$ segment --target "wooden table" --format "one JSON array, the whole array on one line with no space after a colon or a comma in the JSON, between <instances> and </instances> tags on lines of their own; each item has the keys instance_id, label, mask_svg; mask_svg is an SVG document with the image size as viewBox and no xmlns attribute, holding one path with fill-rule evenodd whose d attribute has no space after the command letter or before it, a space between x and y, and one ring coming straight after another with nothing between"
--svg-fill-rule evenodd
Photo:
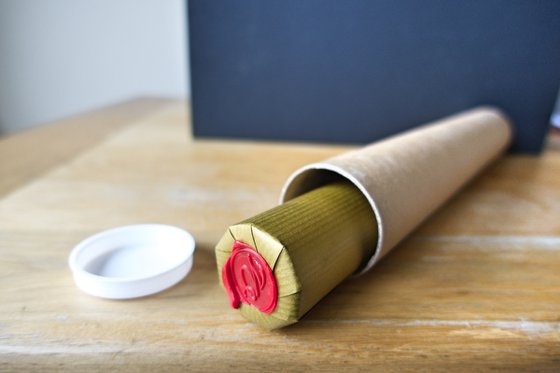
<instances>
[{"instance_id":1,"label":"wooden table","mask_svg":"<svg viewBox=\"0 0 560 373\"><path fill-rule=\"evenodd\" d=\"M542 156L506 156L488 169L365 276L346 281L315 307L299 324L274 332L260 330L229 307L227 296L218 283L213 247L228 225L274 206L287 175L302 165L337 154L350 147L221 140L192 140L187 125L186 104L177 101L141 99L67 120L0 140L0 370L14 371L34 368L77 371L90 370L179 371L358 370L403 371L444 370L560 371L560 151L549 148ZM176 225L190 230L198 242L192 274L176 286L160 294L136 300L108 301L83 294L75 287L66 261L72 246L90 234L115 226L152 221Z\"/></svg>"}]
</instances>

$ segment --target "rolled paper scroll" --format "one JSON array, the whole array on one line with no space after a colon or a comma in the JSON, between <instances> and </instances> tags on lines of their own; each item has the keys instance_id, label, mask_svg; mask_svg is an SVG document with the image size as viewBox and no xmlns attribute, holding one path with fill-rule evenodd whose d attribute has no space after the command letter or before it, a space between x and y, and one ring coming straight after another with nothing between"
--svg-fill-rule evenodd
<instances>
[{"instance_id":1,"label":"rolled paper scroll","mask_svg":"<svg viewBox=\"0 0 560 373\"><path fill-rule=\"evenodd\" d=\"M496 109L484 107L465 112L321 162L306 166L292 174L282 190L281 205L230 227L215 248L220 280L229 296L232 307L237 308L246 318L267 329L279 328L296 322L333 288L350 275L367 271L428 216L440 206L471 178L505 150L511 139L511 127L503 114Z\"/></svg>"},{"instance_id":2,"label":"rolled paper scroll","mask_svg":"<svg viewBox=\"0 0 560 373\"><path fill-rule=\"evenodd\" d=\"M245 317L268 329L273 329L296 322L314 305L338 284L365 264L365 260L371 256L376 243L376 223L367 200L355 186L348 182L340 181L313 190L286 203L231 227L216 247L217 260L222 282L230 297L232 307L238 308Z\"/></svg>"}]
</instances>

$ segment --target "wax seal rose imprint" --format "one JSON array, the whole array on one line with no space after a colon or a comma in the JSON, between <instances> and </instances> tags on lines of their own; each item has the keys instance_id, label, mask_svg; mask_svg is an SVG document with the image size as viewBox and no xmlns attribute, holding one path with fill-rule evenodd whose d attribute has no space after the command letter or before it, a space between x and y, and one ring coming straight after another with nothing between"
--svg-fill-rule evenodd
<instances>
[{"instance_id":1,"label":"wax seal rose imprint","mask_svg":"<svg viewBox=\"0 0 560 373\"><path fill-rule=\"evenodd\" d=\"M235 241L232 248L232 253L225 264L222 269L222 276L225 288L230 298L232 308L239 308L241 302L255 307L266 314L272 313L276 307L278 294L276 280L270 267L264 258L252 247L240 241Z\"/></svg>"}]
</instances>

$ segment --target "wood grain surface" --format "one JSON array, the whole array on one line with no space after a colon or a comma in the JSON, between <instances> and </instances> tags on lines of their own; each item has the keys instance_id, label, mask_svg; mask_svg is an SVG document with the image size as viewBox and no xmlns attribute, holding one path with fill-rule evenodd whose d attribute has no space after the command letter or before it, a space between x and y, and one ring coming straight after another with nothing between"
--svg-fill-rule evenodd
<instances>
[{"instance_id":1,"label":"wood grain surface","mask_svg":"<svg viewBox=\"0 0 560 373\"><path fill-rule=\"evenodd\" d=\"M368 274L344 282L308 313L300 323L274 332L260 330L229 307L228 299L218 283L213 247L228 226L276 205L282 183L295 168L343 152L351 147L224 140L192 140L184 102L143 99L0 140L0 371L42 370L47 371L314 371L560 371L560 151L552 146L541 156L508 156L495 163L459 193ZM193 271L181 283L162 293L136 300L108 301L83 294L75 287L66 261L73 246L90 234L115 226L146 222L172 224L188 229L198 240Z\"/></svg>"}]
</instances>

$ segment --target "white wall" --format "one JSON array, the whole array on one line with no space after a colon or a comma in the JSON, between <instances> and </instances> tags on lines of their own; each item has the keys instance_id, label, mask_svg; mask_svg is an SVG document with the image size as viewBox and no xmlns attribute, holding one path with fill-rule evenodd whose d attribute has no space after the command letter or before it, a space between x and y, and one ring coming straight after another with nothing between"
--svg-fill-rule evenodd
<instances>
[{"instance_id":1,"label":"white wall","mask_svg":"<svg viewBox=\"0 0 560 373\"><path fill-rule=\"evenodd\" d=\"M10 133L81 112L137 96L153 95L175 97L184 97L188 95L188 82L186 46L185 5L183 0L91 0L87 1L65 0L0 0L0 134Z\"/></svg>"}]
</instances>

